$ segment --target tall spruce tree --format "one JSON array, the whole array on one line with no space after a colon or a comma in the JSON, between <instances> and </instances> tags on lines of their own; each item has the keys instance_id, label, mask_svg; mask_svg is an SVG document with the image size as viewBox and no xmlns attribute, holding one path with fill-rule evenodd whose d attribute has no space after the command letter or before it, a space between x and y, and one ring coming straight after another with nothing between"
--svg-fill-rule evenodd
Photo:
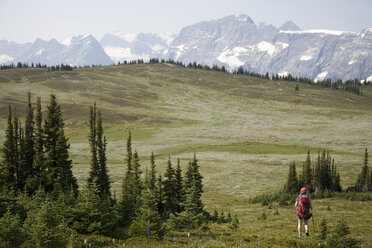
<instances>
[{"instance_id":1,"label":"tall spruce tree","mask_svg":"<svg viewBox=\"0 0 372 248\"><path fill-rule=\"evenodd\" d=\"M16 189L15 180L15 153L14 136L14 132L12 118L12 112L11 107L10 105L8 109L7 128L5 132L5 139L3 144L2 153L1 173L3 178L2 183L3 183L2 188L6 189L8 191L14 190Z\"/></svg>"},{"instance_id":2,"label":"tall spruce tree","mask_svg":"<svg viewBox=\"0 0 372 248\"><path fill-rule=\"evenodd\" d=\"M88 135L91 152L90 169L88 180L87 179L88 183L92 183L93 180L96 180L97 185L99 189L99 194L102 198L105 194L106 195L111 198L110 183L106 162L107 161L106 154L106 148L107 142L104 134L102 122L101 112L96 110L96 103L93 104L95 105L90 107L90 119L89 124L90 128L89 137Z\"/></svg>"},{"instance_id":3,"label":"tall spruce tree","mask_svg":"<svg viewBox=\"0 0 372 248\"><path fill-rule=\"evenodd\" d=\"M96 111L96 103L94 103L94 107L90 106L90 110L89 133L89 143L91 152L90 167L89 175L88 179L88 183L92 183L94 179L98 179L99 175L99 167L97 153L97 131L96 124L97 126Z\"/></svg>"},{"instance_id":4,"label":"tall spruce tree","mask_svg":"<svg viewBox=\"0 0 372 248\"><path fill-rule=\"evenodd\" d=\"M159 214L157 207L157 202L155 189L151 186L151 173L150 176L147 169L146 171L145 182L145 186L142 192L142 201L141 199L142 204L139 215L135 219L129 228L129 232L131 236L144 236L148 238L162 239L165 233L165 229L163 228L162 221Z\"/></svg>"},{"instance_id":5,"label":"tall spruce tree","mask_svg":"<svg viewBox=\"0 0 372 248\"><path fill-rule=\"evenodd\" d=\"M179 212L183 211L183 205L185 201L186 198L184 189L182 173L182 170L180 166L180 160L178 157L177 161L177 165L175 173L176 186L176 190L177 208L177 212Z\"/></svg>"},{"instance_id":6,"label":"tall spruce tree","mask_svg":"<svg viewBox=\"0 0 372 248\"><path fill-rule=\"evenodd\" d=\"M151 189L155 189L156 185L156 170L155 157L153 152L152 151L150 159L151 163L150 173L149 178L149 186Z\"/></svg>"},{"instance_id":7,"label":"tall spruce tree","mask_svg":"<svg viewBox=\"0 0 372 248\"><path fill-rule=\"evenodd\" d=\"M286 184L283 191L294 194L298 192L299 188L298 180L296 170L296 165L294 161L290 162L289 171Z\"/></svg>"},{"instance_id":8,"label":"tall spruce tree","mask_svg":"<svg viewBox=\"0 0 372 248\"><path fill-rule=\"evenodd\" d=\"M191 198L195 200L195 203L198 209L198 212L202 213L204 207L201 200L201 196L203 192L203 188L202 179L203 178L200 173L199 170L198 159L197 161L196 156L194 153L194 158L192 162L189 162L189 164L187 168L185 176L184 185L186 193L189 192L189 195L191 191L194 196Z\"/></svg>"},{"instance_id":9,"label":"tall spruce tree","mask_svg":"<svg viewBox=\"0 0 372 248\"><path fill-rule=\"evenodd\" d=\"M303 166L302 177L302 185L308 189L311 193L313 191L312 180L312 172L311 165L310 152L308 149L307 157L305 161Z\"/></svg>"},{"instance_id":10,"label":"tall spruce tree","mask_svg":"<svg viewBox=\"0 0 372 248\"><path fill-rule=\"evenodd\" d=\"M158 211L161 216L164 216L164 189L163 180L161 175L159 175L156 186L156 190L157 206Z\"/></svg>"},{"instance_id":11,"label":"tall spruce tree","mask_svg":"<svg viewBox=\"0 0 372 248\"><path fill-rule=\"evenodd\" d=\"M165 171L163 184L164 186L164 203L165 213L166 217L168 217L170 213L174 213L177 212L178 208L177 199L177 182L175 176L175 172L172 166L171 160L170 157L168 159L166 173Z\"/></svg>"},{"instance_id":12,"label":"tall spruce tree","mask_svg":"<svg viewBox=\"0 0 372 248\"><path fill-rule=\"evenodd\" d=\"M34 113L33 115L34 110L31 103L31 95L28 91L28 104L25 119L25 126L24 149L24 155L25 159L24 164L24 177L26 180L26 188L29 193L34 193L39 185L38 184L36 179L37 175L36 174L34 162L35 154L35 149L34 145L35 141L34 130Z\"/></svg>"},{"instance_id":13,"label":"tall spruce tree","mask_svg":"<svg viewBox=\"0 0 372 248\"><path fill-rule=\"evenodd\" d=\"M135 210L137 195L135 195L133 184L134 184L134 175L132 162L133 156L132 152L131 135L131 131L129 130L126 148L127 153L126 156L126 171L122 186L122 194L121 201L119 205L120 219L120 225L124 227L129 227L131 223L135 216Z\"/></svg>"},{"instance_id":14,"label":"tall spruce tree","mask_svg":"<svg viewBox=\"0 0 372 248\"><path fill-rule=\"evenodd\" d=\"M143 187L143 183L141 179L141 175L142 173L140 166L141 168L139 157L137 152L136 149L133 155L133 185L132 183L134 197L135 201L135 205L134 212L136 216L141 206L141 194Z\"/></svg>"},{"instance_id":15,"label":"tall spruce tree","mask_svg":"<svg viewBox=\"0 0 372 248\"><path fill-rule=\"evenodd\" d=\"M368 179L369 175L368 160L368 156L367 147L365 150L364 157L364 161L362 169L359 175L358 176L356 183L356 185L355 185L358 191L368 191Z\"/></svg>"},{"instance_id":16,"label":"tall spruce tree","mask_svg":"<svg viewBox=\"0 0 372 248\"><path fill-rule=\"evenodd\" d=\"M69 147L68 140L65 135L63 130L64 126L60 104L57 103L55 95L51 94L49 104L47 107L47 115L44 124L45 144L45 163L47 175L46 191L51 192L55 188L57 184L65 191L69 191L72 190L77 196L78 188L76 179L72 173L72 163L69 159L69 155L68 151Z\"/></svg>"},{"instance_id":17,"label":"tall spruce tree","mask_svg":"<svg viewBox=\"0 0 372 248\"><path fill-rule=\"evenodd\" d=\"M99 169L98 186L100 187L100 191L101 195L107 195L110 199L111 197L111 190L110 179L108 173L107 165L106 148L107 144L106 137L102 134L104 134L102 123L101 113L102 112L98 111L97 120L97 149L98 157Z\"/></svg>"},{"instance_id":18,"label":"tall spruce tree","mask_svg":"<svg viewBox=\"0 0 372 248\"><path fill-rule=\"evenodd\" d=\"M35 119L35 142L34 146L35 154L34 160L35 184L44 189L46 187L47 179L46 175L47 173L45 165L44 144L44 133L42 125L42 112L41 99L39 96L37 99L37 103Z\"/></svg>"}]
</instances>

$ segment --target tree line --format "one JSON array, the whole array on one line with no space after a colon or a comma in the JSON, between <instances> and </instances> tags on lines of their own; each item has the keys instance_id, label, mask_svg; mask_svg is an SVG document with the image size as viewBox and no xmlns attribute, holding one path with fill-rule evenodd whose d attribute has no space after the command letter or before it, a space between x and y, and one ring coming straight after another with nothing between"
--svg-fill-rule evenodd
<instances>
[{"instance_id":1,"label":"tree line","mask_svg":"<svg viewBox=\"0 0 372 248\"><path fill-rule=\"evenodd\" d=\"M289 166L289 172L287 177L287 181L284 187L284 192L294 194L298 193L301 187L306 187L311 192L317 193L332 192L342 192L341 181L339 173L334 159L332 159L328 152L324 151L322 153L318 152L317 160L312 164L309 150L307 156L307 157L303 164L301 175L297 176L296 167L296 163L292 162ZM355 185L346 189L346 191L359 192L372 192L372 170L369 169L368 164L368 153L366 147L364 155L364 160L362 168L356 180Z\"/></svg>"},{"instance_id":2,"label":"tree line","mask_svg":"<svg viewBox=\"0 0 372 248\"><path fill-rule=\"evenodd\" d=\"M15 110L9 107L7 126L0 165L0 247L64 247L68 245L82 245L81 235L103 235L102 240L106 236L111 238L124 239L137 236L161 240L169 230L208 230L208 222L227 223L232 230L236 230L239 221L229 213L226 219L223 212L219 213L216 211L212 214L205 210L201 197L203 190L203 178L199 169L199 163L195 155L183 172L179 158L175 167L169 156L164 176L158 174L155 154L151 153L149 169L143 171L139 155L132 147L132 136L129 130L126 146L125 173L122 184L121 198L117 199L115 194L112 194L110 177L108 173L106 152L107 140L104 134L101 111L97 110L95 102L90 108L89 128L90 166L88 177L81 191L72 172L72 162L69 158L69 143L65 135L61 106L57 103L55 95L51 95L44 119L40 98L37 98L36 111L32 105L30 92L23 125L19 120Z\"/></svg>"}]
</instances>

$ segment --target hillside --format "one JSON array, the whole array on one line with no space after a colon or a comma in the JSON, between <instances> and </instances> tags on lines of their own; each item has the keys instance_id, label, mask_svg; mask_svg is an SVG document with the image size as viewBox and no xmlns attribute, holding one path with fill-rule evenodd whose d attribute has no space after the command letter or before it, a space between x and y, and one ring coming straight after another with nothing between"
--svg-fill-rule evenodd
<instances>
[{"instance_id":1,"label":"hillside","mask_svg":"<svg viewBox=\"0 0 372 248\"><path fill-rule=\"evenodd\" d=\"M319 148L329 149L341 175L341 183L344 188L353 184L362 164L364 147L371 149L372 134L369 130L372 122L372 87L362 87L363 95L359 96L340 90L325 89L316 86L300 84L299 91L295 91L295 82L274 82L269 80L181 67L168 64L142 64L87 68L66 72L59 71L49 72L45 69L21 69L0 71L0 143L3 144L8 104L16 106L18 114L23 115L28 91L32 93L34 103L37 95L42 97L43 107L47 104L49 94L54 93L62 107L66 124L66 131L71 143L71 154L74 164L74 172L81 184L87 176L89 159L88 130L89 107L96 100L98 109L102 111L105 131L108 141L108 152L109 168L114 190L119 193L124 171L125 143L128 127L133 131L134 146L140 155L143 167L148 167L150 153L154 152L161 172L165 167L165 161L170 154L173 161L180 156L182 167L196 153L201 165L205 187L204 200L208 209L231 210L238 214L243 223L243 229L255 234L260 227L247 225L265 210L264 206L253 208L247 203L247 199L261 193L276 190L284 184L290 161L295 160L301 165L309 148L314 159ZM372 242L362 221L363 213L372 210L364 203L359 212L345 212L346 219L353 220L352 231L356 230L365 241ZM284 213L277 218L288 228L295 224L285 219L294 211L288 207L280 210ZM353 202L343 203L339 199L334 208L353 209ZM267 230L277 232L281 230L266 225ZM317 204L326 207L330 200ZM295 229L290 235L296 235Z\"/></svg>"}]
</instances>

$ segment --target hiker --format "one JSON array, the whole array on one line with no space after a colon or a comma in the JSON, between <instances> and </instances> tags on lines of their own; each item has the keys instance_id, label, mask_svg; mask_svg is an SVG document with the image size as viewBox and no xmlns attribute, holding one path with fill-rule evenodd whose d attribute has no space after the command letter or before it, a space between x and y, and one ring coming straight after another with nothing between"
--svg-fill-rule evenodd
<instances>
[{"instance_id":1,"label":"hiker","mask_svg":"<svg viewBox=\"0 0 372 248\"><path fill-rule=\"evenodd\" d=\"M310 197L306 194L308 192L307 188L303 187L300 191L300 195L298 196L295 204L296 210L296 214L298 218L298 229L299 237L301 237L302 224L302 220L304 221L305 227L306 236L309 236L308 220L312 215L310 211L311 208L312 210L312 205Z\"/></svg>"}]
</instances>

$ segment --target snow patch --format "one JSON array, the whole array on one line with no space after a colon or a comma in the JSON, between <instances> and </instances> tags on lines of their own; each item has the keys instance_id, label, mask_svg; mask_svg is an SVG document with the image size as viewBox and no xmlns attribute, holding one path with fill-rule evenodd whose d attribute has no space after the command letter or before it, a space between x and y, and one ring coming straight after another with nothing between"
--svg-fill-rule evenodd
<instances>
[{"instance_id":1,"label":"snow patch","mask_svg":"<svg viewBox=\"0 0 372 248\"><path fill-rule=\"evenodd\" d=\"M166 48L158 44L153 45L155 46L151 46L151 49L155 52L159 52L165 49Z\"/></svg>"},{"instance_id":2,"label":"snow patch","mask_svg":"<svg viewBox=\"0 0 372 248\"><path fill-rule=\"evenodd\" d=\"M286 71L282 71L284 72L279 72L278 75L280 77L284 77L288 76L288 72Z\"/></svg>"},{"instance_id":3,"label":"snow patch","mask_svg":"<svg viewBox=\"0 0 372 248\"><path fill-rule=\"evenodd\" d=\"M44 51L44 49L42 48L36 52L35 55L41 55Z\"/></svg>"},{"instance_id":4,"label":"snow patch","mask_svg":"<svg viewBox=\"0 0 372 248\"><path fill-rule=\"evenodd\" d=\"M69 46L71 43L72 37L68 38L67 38L63 40L60 40L59 42L67 46Z\"/></svg>"},{"instance_id":5,"label":"snow patch","mask_svg":"<svg viewBox=\"0 0 372 248\"><path fill-rule=\"evenodd\" d=\"M328 73L329 72L325 71L317 75L316 79L319 80L324 80Z\"/></svg>"},{"instance_id":6,"label":"snow patch","mask_svg":"<svg viewBox=\"0 0 372 248\"><path fill-rule=\"evenodd\" d=\"M308 61L312 59L313 57L308 55L305 55L301 56L300 60L303 61Z\"/></svg>"},{"instance_id":7,"label":"snow patch","mask_svg":"<svg viewBox=\"0 0 372 248\"><path fill-rule=\"evenodd\" d=\"M265 41L261 41L263 42L258 43L257 47L259 51L266 52L270 55L274 55L273 54L275 50L275 46L271 43Z\"/></svg>"},{"instance_id":8,"label":"snow patch","mask_svg":"<svg viewBox=\"0 0 372 248\"><path fill-rule=\"evenodd\" d=\"M148 60L149 58L149 56L144 54L139 55L130 53L132 52L130 48L116 47L107 46L109 47L104 47L104 50L109 57L116 63L120 61L122 62L124 60L132 60L141 59Z\"/></svg>"},{"instance_id":9,"label":"snow patch","mask_svg":"<svg viewBox=\"0 0 372 248\"><path fill-rule=\"evenodd\" d=\"M230 50L226 48L225 49L217 58L218 61L228 64L230 67L235 68L244 65L244 62L240 61L238 57L243 49L245 48L239 47L235 47L234 49Z\"/></svg>"},{"instance_id":10,"label":"snow patch","mask_svg":"<svg viewBox=\"0 0 372 248\"><path fill-rule=\"evenodd\" d=\"M248 16L241 14L235 14L235 18L239 21L246 22L248 20Z\"/></svg>"},{"instance_id":11,"label":"snow patch","mask_svg":"<svg viewBox=\"0 0 372 248\"><path fill-rule=\"evenodd\" d=\"M0 63L5 63L13 60L14 58L9 56L5 54L1 54L3 55L0 55Z\"/></svg>"}]
</instances>

